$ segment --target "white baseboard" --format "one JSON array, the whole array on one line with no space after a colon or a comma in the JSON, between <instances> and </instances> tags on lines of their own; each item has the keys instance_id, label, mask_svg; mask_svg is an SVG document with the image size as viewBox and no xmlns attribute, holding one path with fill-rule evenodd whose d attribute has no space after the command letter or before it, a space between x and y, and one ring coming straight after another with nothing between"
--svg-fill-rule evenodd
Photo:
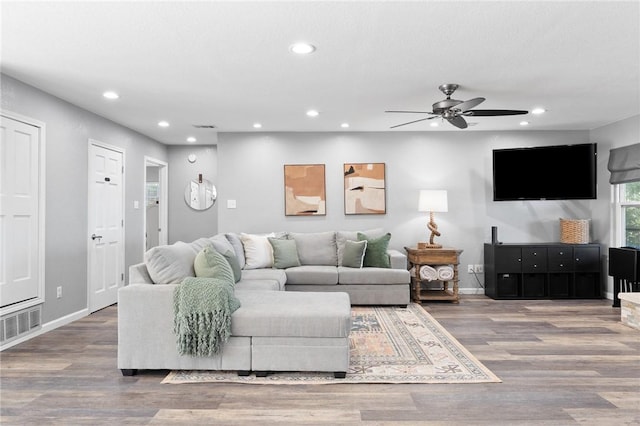
<instances>
[{"instance_id":1,"label":"white baseboard","mask_svg":"<svg viewBox=\"0 0 640 426\"><path fill-rule=\"evenodd\" d=\"M85 309L65 316L47 323L43 324L41 328L20 338L13 340L2 346L0 346L0 352L37 336L53 330L89 315L89 311L85 307Z\"/></svg>"},{"instance_id":2,"label":"white baseboard","mask_svg":"<svg viewBox=\"0 0 640 426\"><path fill-rule=\"evenodd\" d=\"M484 293L484 289L482 288L459 288L458 290L459 294L481 295L485 294Z\"/></svg>"}]
</instances>

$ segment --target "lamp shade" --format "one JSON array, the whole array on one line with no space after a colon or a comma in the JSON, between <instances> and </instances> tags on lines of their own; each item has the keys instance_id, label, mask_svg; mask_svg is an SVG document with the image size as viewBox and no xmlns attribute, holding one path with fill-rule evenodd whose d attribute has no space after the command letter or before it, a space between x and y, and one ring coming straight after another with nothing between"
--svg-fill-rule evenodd
<instances>
[{"instance_id":1,"label":"lamp shade","mask_svg":"<svg viewBox=\"0 0 640 426\"><path fill-rule=\"evenodd\" d=\"M418 211L423 212L448 212L447 190L420 190L419 199L419 207Z\"/></svg>"}]
</instances>

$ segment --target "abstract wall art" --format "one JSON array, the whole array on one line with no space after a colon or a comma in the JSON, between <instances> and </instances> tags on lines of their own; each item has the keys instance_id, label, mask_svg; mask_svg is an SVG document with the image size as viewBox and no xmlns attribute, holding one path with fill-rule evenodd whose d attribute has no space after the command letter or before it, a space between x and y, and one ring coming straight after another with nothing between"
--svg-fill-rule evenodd
<instances>
[{"instance_id":1,"label":"abstract wall art","mask_svg":"<svg viewBox=\"0 0 640 426\"><path fill-rule=\"evenodd\" d=\"M386 214L386 208L385 165L386 163L344 163L344 203L346 215L369 214Z\"/></svg>"},{"instance_id":2,"label":"abstract wall art","mask_svg":"<svg viewBox=\"0 0 640 426\"><path fill-rule=\"evenodd\" d=\"M285 216L292 216L326 215L325 164L314 164L310 165L284 165L285 205Z\"/></svg>"}]
</instances>

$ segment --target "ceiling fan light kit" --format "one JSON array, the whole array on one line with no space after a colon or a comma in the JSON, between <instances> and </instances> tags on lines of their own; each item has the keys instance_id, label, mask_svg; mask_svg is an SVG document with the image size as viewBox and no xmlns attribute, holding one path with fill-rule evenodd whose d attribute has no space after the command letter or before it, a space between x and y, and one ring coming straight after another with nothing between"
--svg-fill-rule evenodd
<instances>
[{"instance_id":1,"label":"ceiling fan light kit","mask_svg":"<svg viewBox=\"0 0 640 426\"><path fill-rule=\"evenodd\" d=\"M459 84L443 84L439 86L439 90L446 95L446 99L437 102L432 105L432 111L404 111L400 110L384 111L388 113L402 113L427 114L431 116L392 126L390 128L395 128L422 121L429 120L436 118L442 118L457 128L464 129L469 127L464 117L501 116L528 114L527 110L504 110L500 109L482 110L474 110L474 108L486 100L482 96L465 101L451 99L451 95L459 88Z\"/></svg>"}]
</instances>

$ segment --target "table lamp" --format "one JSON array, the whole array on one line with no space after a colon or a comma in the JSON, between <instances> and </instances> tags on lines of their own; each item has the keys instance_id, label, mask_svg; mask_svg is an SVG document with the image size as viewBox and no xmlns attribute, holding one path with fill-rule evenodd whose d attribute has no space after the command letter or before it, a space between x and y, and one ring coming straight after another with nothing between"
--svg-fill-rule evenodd
<instances>
[{"instance_id":1,"label":"table lamp","mask_svg":"<svg viewBox=\"0 0 640 426\"><path fill-rule=\"evenodd\" d=\"M434 237L441 235L435 222L434 221L434 212L448 212L447 191L445 190L420 190L419 199L419 212L430 212L430 220L428 224L428 228L431 232L429 242L418 242L418 249L429 248L442 248L442 245L434 243Z\"/></svg>"}]
</instances>

